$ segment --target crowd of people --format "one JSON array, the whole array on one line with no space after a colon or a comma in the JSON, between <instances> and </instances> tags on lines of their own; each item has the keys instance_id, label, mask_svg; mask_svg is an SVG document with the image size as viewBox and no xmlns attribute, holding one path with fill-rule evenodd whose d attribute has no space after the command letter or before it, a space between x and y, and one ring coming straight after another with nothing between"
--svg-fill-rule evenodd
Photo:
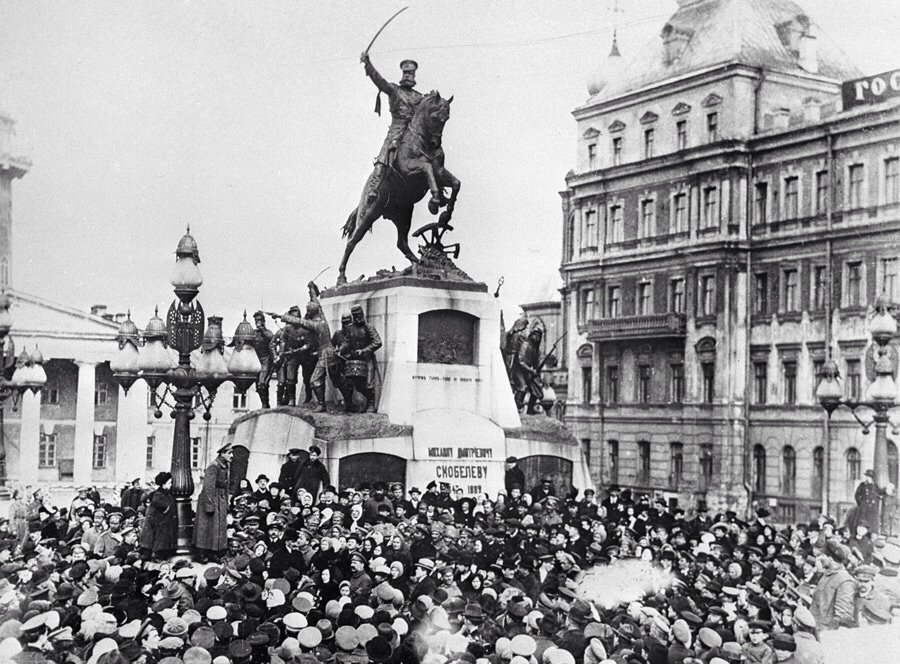
<instances>
[{"instance_id":1,"label":"crowd of people","mask_svg":"<svg viewBox=\"0 0 900 664\"><path fill-rule=\"evenodd\" d=\"M820 634L827 630L888 623L900 612L900 545L867 532L863 522L851 533L827 518L778 529L763 508L749 522L730 512L711 514L701 506L692 514L613 485L605 488L602 500L590 489L559 494L548 476L530 488L514 457L507 460L506 487L495 496L456 496L449 485L433 482L423 489L379 482L335 489L314 447L306 460L293 449L274 482L262 474L219 503L217 470L207 470L196 515L214 529L223 508L221 544L206 542L195 559L171 557L175 544L171 475L160 473L151 492L134 483L115 502L85 487L67 509L53 506L44 491L14 495L9 518L0 524L0 661L105 664L265 664L721 664L824 663ZM618 597L594 595L584 578L593 570L618 569L638 586ZM227 475L227 449L215 463Z\"/></svg>"}]
</instances>

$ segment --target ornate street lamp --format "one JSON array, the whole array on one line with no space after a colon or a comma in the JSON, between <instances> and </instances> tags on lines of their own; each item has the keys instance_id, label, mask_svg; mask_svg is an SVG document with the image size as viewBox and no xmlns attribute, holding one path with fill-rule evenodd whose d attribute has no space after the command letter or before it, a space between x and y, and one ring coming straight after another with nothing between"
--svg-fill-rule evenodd
<instances>
[{"instance_id":1,"label":"ornate street lamp","mask_svg":"<svg viewBox=\"0 0 900 664\"><path fill-rule=\"evenodd\" d=\"M12 339L6 340L13 325L10 310L11 302L5 291L0 293L0 485L5 484L5 459L6 455L5 442L4 409L6 402L11 399L13 411L17 410L19 401L22 395L30 389L35 394L43 387L47 379L43 366L44 358L37 346L31 355L24 350L17 357Z\"/></svg>"},{"instance_id":2,"label":"ornate street lamp","mask_svg":"<svg viewBox=\"0 0 900 664\"><path fill-rule=\"evenodd\" d=\"M897 350L890 344L897 331L897 323L889 311L887 302L880 297L876 302L874 315L870 324L870 332L873 339L866 356L867 369L871 380L863 399L856 400L843 397L838 368L834 361L829 360L824 364L822 372L823 376L816 390L816 397L829 416L840 406L846 406L863 428L865 435L874 424L875 432L875 443L873 468L876 485L882 489L888 485L887 427L890 422L890 413L895 407L900 406L900 398L894 378L897 367ZM864 419L868 411L872 411L871 420Z\"/></svg>"},{"instance_id":3,"label":"ornate street lamp","mask_svg":"<svg viewBox=\"0 0 900 664\"><path fill-rule=\"evenodd\" d=\"M174 429L171 468L178 520L177 548L179 553L188 553L192 547L193 514L191 503L194 487L190 466L190 421L194 416L194 406L199 398L205 420L211 420L210 410L219 386L229 379L240 394L255 382L261 367L252 345L253 331L245 319L236 329L233 342L234 350L226 356L220 317L210 316L204 332L204 312L196 297L203 280L198 267L200 261L197 245L188 228L177 245L175 266L170 280L177 298L169 307L165 321L155 312L141 335L129 315L118 331L119 354L111 363L113 375L126 392L138 378L143 378L151 389L151 403L156 418L162 417L160 406L167 405L173 409ZM166 386L161 397L156 390L161 385ZM251 329L249 338L244 327Z\"/></svg>"}]
</instances>

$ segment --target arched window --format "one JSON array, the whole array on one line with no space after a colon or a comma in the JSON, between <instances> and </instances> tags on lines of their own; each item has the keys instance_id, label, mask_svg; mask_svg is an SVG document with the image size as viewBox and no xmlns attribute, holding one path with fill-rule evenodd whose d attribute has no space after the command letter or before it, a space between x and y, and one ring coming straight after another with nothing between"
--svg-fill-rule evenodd
<instances>
[{"instance_id":1,"label":"arched window","mask_svg":"<svg viewBox=\"0 0 900 664\"><path fill-rule=\"evenodd\" d=\"M861 456L859 451L856 447L851 447L846 450L845 456L846 462L845 476L846 480L846 496L853 497L857 485L861 479Z\"/></svg>"},{"instance_id":2,"label":"arched window","mask_svg":"<svg viewBox=\"0 0 900 664\"><path fill-rule=\"evenodd\" d=\"M783 447L782 456L782 493L785 495L794 495L796 490L796 452L792 446L788 445Z\"/></svg>"},{"instance_id":3,"label":"arched window","mask_svg":"<svg viewBox=\"0 0 900 664\"><path fill-rule=\"evenodd\" d=\"M824 447L818 446L813 449L813 464L812 487L812 496L815 498L821 498L823 494L824 484Z\"/></svg>"},{"instance_id":4,"label":"arched window","mask_svg":"<svg viewBox=\"0 0 900 664\"><path fill-rule=\"evenodd\" d=\"M754 446L753 454L754 474L754 491L759 494L766 494L766 451L764 445L758 444Z\"/></svg>"}]
</instances>

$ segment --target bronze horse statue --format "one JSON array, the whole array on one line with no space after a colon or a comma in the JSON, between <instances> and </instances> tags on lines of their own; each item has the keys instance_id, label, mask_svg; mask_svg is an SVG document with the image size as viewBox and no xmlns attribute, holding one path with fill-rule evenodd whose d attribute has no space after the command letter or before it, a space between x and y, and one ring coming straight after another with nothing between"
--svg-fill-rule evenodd
<instances>
[{"instance_id":1,"label":"bronze horse statue","mask_svg":"<svg viewBox=\"0 0 900 664\"><path fill-rule=\"evenodd\" d=\"M418 259L410 249L408 239L414 205L430 190L431 196L427 206L432 215L437 215L441 207L446 208L439 218L440 226L449 225L461 183L444 166L444 152L442 146L442 132L450 114L450 107L453 97L444 100L437 91L432 91L421 99L405 132L399 141L394 158L385 170L374 199L367 201L365 189L360 203L350 214L343 228L343 236L348 238L339 270L338 285L347 283L345 272L348 260L355 247L378 218L382 217L392 220L397 230L397 246L411 263L417 263ZM443 192L447 187L452 191L448 199Z\"/></svg>"}]
</instances>

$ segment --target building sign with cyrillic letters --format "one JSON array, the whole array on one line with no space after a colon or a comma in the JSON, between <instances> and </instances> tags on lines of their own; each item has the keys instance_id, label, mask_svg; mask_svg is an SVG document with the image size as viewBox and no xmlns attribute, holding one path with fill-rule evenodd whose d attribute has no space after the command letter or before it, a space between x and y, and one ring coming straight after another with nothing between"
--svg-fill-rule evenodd
<instances>
[{"instance_id":1,"label":"building sign with cyrillic letters","mask_svg":"<svg viewBox=\"0 0 900 664\"><path fill-rule=\"evenodd\" d=\"M842 90L843 108L846 110L860 105L876 103L895 97L900 97L900 69L854 80L842 82Z\"/></svg>"}]
</instances>

